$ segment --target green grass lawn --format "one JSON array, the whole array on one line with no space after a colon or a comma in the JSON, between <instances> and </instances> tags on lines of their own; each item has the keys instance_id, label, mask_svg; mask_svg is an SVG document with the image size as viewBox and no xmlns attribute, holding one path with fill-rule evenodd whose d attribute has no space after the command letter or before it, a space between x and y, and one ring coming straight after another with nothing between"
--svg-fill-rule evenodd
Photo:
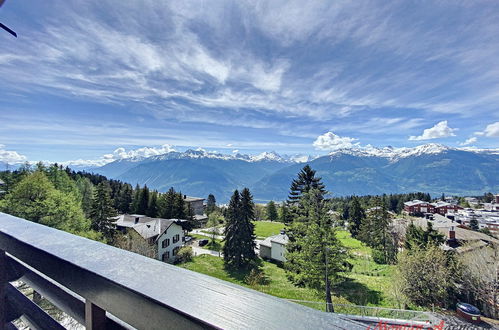
<instances>
[{"instance_id":1,"label":"green grass lawn","mask_svg":"<svg viewBox=\"0 0 499 330\"><path fill-rule=\"evenodd\" d=\"M208 239L209 241L209 243L207 245L201 246L201 248L211 250L217 251L221 251L224 242L219 239L215 239L215 240L213 243L211 237L206 236L197 234L189 234L190 237L191 235L194 239L198 240L203 239Z\"/></svg>"},{"instance_id":2,"label":"green grass lawn","mask_svg":"<svg viewBox=\"0 0 499 330\"><path fill-rule=\"evenodd\" d=\"M359 241L350 237L349 232L339 231L338 236L342 243L349 249L351 256L349 261L353 266L351 271L343 274L343 280L335 285L333 291L334 297L333 302L337 304L347 304L364 305L396 308L397 306L389 294L394 266L376 264L370 256L371 249L365 246ZM262 261L262 268L268 280L267 284L251 286L247 285L244 281L246 274L242 273L232 273L224 270L223 259L207 255L203 255L194 258L191 262L181 265L182 267L227 281L255 289L268 294L287 299L314 301L323 301L322 296L313 289L296 287L287 279L285 269L271 262ZM321 304L307 304L308 306L321 309L325 306ZM265 222L257 222L260 224Z\"/></svg>"},{"instance_id":3,"label":"green grass lawn","mask_svg":"<svg viewBox=\"0 0 499 330\"><path fill-rule=\"evenodd\" d=\"M255 226L255 235L256 235L258 239L263 239L268 237L271 236L279 234L282 229L284 229L284 224L280 222L257 221L256 221L252 222Z\"/></svg>"},{"instance_id":4,"label":"green grass lawn","mask_svg":"<svg viewBox=\"0 0 499 330\"><path fill-rule=\"evenodd\" d=\"M262 261L262 268L268 280L268 284L251 286L245 283L244 279L247 274L244 272L229 272L224 269L223 259L209 255L194 256L193 261L178 265L184 268L244 286L249 287L262 292L283 298L291 299L316 301L321 299L313 289L295 287L292 283L287 280L284 269L270 262Z\"/></svg>"}]
</instances>

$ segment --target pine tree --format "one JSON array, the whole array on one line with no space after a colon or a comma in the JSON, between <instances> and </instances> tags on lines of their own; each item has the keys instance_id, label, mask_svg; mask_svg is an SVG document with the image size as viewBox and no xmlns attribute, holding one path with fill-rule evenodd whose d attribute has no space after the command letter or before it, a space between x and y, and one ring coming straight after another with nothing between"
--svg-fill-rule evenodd
<instances>
[{"instance_id":1,"label":"pine tree","mask_svg":"<svg viewBox=\"0 0 499 330\"><path fill-rule=\"evenodd\" d=\"M118 211L125 214L130 212L131 210L131 206L133 198L132 194L133 194L132 188L131 185L127 184L123 184L118 195L117 206Z\"/></svg>"},{"instance_id":2,"label":"pine tree","mask_svg":"<svg viewBox=\"0 0 499 330\"><path fill-rule=\"evenodd\" d=\"M140 198L141 190L138 184L136 184L136 186L133 192L133 197L130 208L131 212L135 214L138 214L138 210Z\"/></svg>"},{"instance_id":3,"label":"pine tree","mask_svg":"<svg viewBox=\"0 0 499 330\"><path fill-rule=\"evenodd\" d=\"M334 311L331 296L331 285L339 279L339 272L345 270L345 262L346 254L336 236L335 229L332 218L328 214L330 207L329 203L323 198L323 191L316 189L312 189L304 194L300 199L298 207L306 210L308 217L299 221L295 221L289 231L290 240L287 245L286 264L285 264L290 280L297 285L305 285L321 292L326 291L326 295L327 311Z\"/></svg>"},{"instance_id":4,"label":"pine tree","mask_svg":"<svg viewBox=\"0 0 499 330\"><path fill-rule=\"evenodd\" d=\"M80 197L82 209L83 209L85 216L89 216L92 205L94 192L95 189L93 185L89 179L84 177L80 177L76 182L77 188L78 188Z\"/></svg>"},{"instance_id":5,"label":"pine tree","mask_svg":"<svg viewBox=\"0 0 499 330\"><path fill-rule=\"evenodd\" d=\"M207 200L206 210L206 214L208 215L214 211L216 210L216 200L214 195L213 194L209 194Z\"/></svg>"},{"instance_id":6,"label":"pine tree","mask_svg":"<svg viewBox=\"0 0 499 330\"><path fill-rule=\"evenodd\" d=\"M471 216L470 222L469 222L471 231L472 230L477 231L479 230L479 224L477 218L474 213Z\"/></svg>"},{"instance_id":7,"label":"pine tree","mask_svg":"<svg viewBox=\"0 0 499 330\"><path fill-rule=\"evenodd\" d=\"M312 189L317 189L320 193L323 198L326 193L325 186L321 181L321 177L315 177L316 171L311 169L311 168L307 163L299 173L297 178L293 180L290 188L290 192L288 198L289 204L293 204L298 202L301 196Z\"/></svg>"},{"instance_id":8,"label":"pine tree","mask_svg":"<svg viewBox=\"0 0 499 330\"><path fill-rule=\"evenodd\" d=\"M158 192L156 191L154 191L150 194L150 198L148 207L146 213L147 216L152 217L154 218L158 216Z\"/></svg>"},{"instance_id":9,"label":"pine tree","mask_svg":"<svg viewBox=\"0 0 499 330\"><path fill-rule=\"evenodd\" d=\"M277 221L278 217L278 215L275 203L273 202L275 201L269 201L266 207L267 219L271 221Z\"/></svg>"},{"instance_id":10,"label":"pine tree","mask_svg":"<svg viewBox=\"0 0 499 330\"><path fill-rule=\"evenodd\" d=\"M362 223L359 235L360 239L369 246L374 249L373 257L377 263L391 263L395 262L396 254L397 251L393 237L391 234L391 220L387 211L385 204L380 197L375 197L374 202L374 206Z\"/></svg>"},{"instance_id":11,"label":"pine tree","mask_svg":"<svg viewBox=\"0 0 499 330\"><path fill-rule=\"evenodd\" d=\"M112 205L111 194L111 190L108 181L104 181L97 185L94 195L92 207L90 214L91 221L91 228L96 231L101 233L106 239L111 240L113 239L115 231L113 224L112 225L113 219L112 218L116 216L116 211Z\"/></svg>"},{"instance_id":12,"label":"pine tree","mask_svg":"<svg viewBox=\"0 0 499 330\"><path fill-rule=\"evenodd\" d=\"M292 221L291 215L289 209L289 208L286 202L283 202L280 208L279 221L287 225L290 225Z\"/></svg>"},{"instance_id":13,"label":"pine tree","mask_svg":"<svg viewBox=\"0 0 499 330\"><path fill-rule=\"evenodd\" d=\"M147 209L149 205L149 198L150 193L148 188L147 185L143 185L145 187L140 190L139 199L137 207L137 214L145 215L147 211Z\"/></svg>"},{"instance_id":14,"label":"pine tree","mask_svg":"<svg viewBox=\"0 0 499 330\"><path fill-rule=\"evenodd\" d=\"M172 218L181 219L186 219L186 214L185 209L186 207L184 201L184 196L181 192L174 194L174 198L172 208Z\"/></svg>"},{"instance_id":15,"label":"pine tree","mask_svg":"<svg viewBox=\"0 0 499 330\"><path fill-rule=\"evenodd\" d=\"M253 201L253 197L248 188L244 188L241 193L241 222L240 229L241 227L240 237L242 248L242 257L244 264L249 265L252 261L256 259L255 249L256 247L254 231L254 225L252 221L256 220L255 219L255 205Z\"/></svg>"},{"instance_id":16,"label":"pine tree","mask_svg":"<svg viewBox=\"0 0 499 330\"><path fill-rule=\"evenodd\" d=\"M237 189L232 196L227 210L226 223L224 233L225 237L224 239L225 243L223 248L224 260L225 264L230 267L235 269L248 268L256 258L255 250L254 231L254 227L252 223L254 216L254 206L251 194L246 187L240 195Z\"/></svg>"},{"instance_id":17,"label":"pine tree","mask_svg":"<svg viewBox=\"0 0 499 330\"><path fill-rule=\"evenodd\" d=\"M174 218L173 215L173 207L175 200L176 193L172 186L168 191L167 193L161 195L158 201L159 207L159 216L162 218L169 219Z\"/></svg>"},{"instance_id":18,"label":"pine tree","mask_svg":"<svg viewBox=\"0 0 499 330\"><path fill-rule=\"evenodd\" d=\"M362 222L365 217L365 213L363 208L361 206L358 198L354 196L350 205L349 210L349 230L352 236L352 237L357 238L359 234L361 225Z\"/></svg>"}]
</instances>

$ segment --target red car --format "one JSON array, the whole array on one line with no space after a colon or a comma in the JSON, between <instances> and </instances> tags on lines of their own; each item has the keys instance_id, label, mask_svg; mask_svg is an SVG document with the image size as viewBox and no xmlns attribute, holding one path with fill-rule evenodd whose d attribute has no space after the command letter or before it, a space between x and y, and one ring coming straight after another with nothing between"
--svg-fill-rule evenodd
<instances>
[{"instance_id":1,"label":"red car","mask_svg":"<svg viewBox=\"0 0 499 330\"><path fill-rule=\"evenodd\" d=\"M480 315L481 317L480 311L478 308L472 305L465 303L457 303L456 308L457 314L469 322L476 324L479 324L481 321Z\"/></svg>"}]
</instances>

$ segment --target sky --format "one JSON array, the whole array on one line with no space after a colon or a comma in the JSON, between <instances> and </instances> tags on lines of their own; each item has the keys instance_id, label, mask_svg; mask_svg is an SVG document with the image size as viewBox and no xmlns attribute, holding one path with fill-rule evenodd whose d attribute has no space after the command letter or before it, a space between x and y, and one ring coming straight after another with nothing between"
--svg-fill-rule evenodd
<instances>
[{"instance_id":1,"label":"sky","mask_svg":"<svg viewBox=\"0 0 499 330\"><path fill-rule=\"evenodd\" d=\"M46 161L92 163L112 160L136 153L156 153L200 147L225 153L239 152L252 154L267 151L289 154L323 154L339 148L378 146L410 147L433 142L455 147L498 148L499 141L499 2L495 1L212 1L54 1L7 0L0 10L0 21L18 33L18 39L0 30L0 162Z\"/></svg>"}]
</instances>

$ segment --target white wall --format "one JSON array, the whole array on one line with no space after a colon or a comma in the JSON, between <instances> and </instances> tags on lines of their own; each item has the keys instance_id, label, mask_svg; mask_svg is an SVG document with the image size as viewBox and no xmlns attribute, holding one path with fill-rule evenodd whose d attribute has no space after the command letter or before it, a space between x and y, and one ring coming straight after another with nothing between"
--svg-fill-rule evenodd
<instances>
[{"instance_id":1,"label":"white wall","mask_svg":"<svg viewBox=\"0 0 499 330\"><path fill-rule=\"evenodd\" d=\"M176 258L173 255L173 251L176 247L180 247L184 244L183 240L184 234L181 226L174 223L159 237L157 242L158 250L158 254L157 256L158 260L162 260L162 255L168 251L170 255L169 261L172 261ZM162 242L168 238L170 239L170 245L165 248L162 247ZM179 241L173 244L173 238L178 234L179 236Z\"/></svg>"},{"instance_id":2,"label":"white wall","mask_svg":"<svg viewBox=\"0 0 499 330\"><path fill-rule=\"evenodd\" d=\"M273 242L270 244L272 245L271 250L271 258L279 261L284 262L286 261L285 254L286 252L285 245L280 244Z\"/></svg>"}]
</instances>

